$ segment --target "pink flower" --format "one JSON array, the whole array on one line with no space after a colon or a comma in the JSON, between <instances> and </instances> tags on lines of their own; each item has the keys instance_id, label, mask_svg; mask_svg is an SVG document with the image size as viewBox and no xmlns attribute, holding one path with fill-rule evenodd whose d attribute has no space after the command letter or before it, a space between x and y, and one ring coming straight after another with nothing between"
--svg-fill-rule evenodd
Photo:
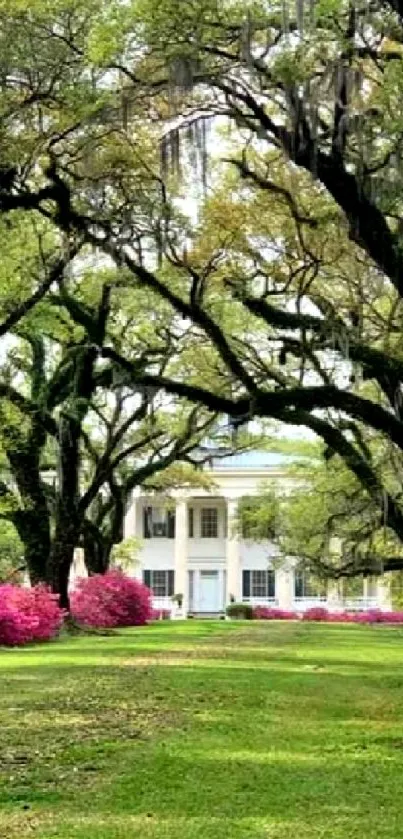
<instances>
[{"instance_id":1,"label":"pink flower","mask_svg":"<svg viewBox=\"0 0 403 839\"><path fill-rule=\"evenodd\" d=\"M298 618L298 616L296 612L279 609L280 608L261 606L256 606L253 610L253 619L260 620L294 620Z\"/></svg>"}]
</instances>

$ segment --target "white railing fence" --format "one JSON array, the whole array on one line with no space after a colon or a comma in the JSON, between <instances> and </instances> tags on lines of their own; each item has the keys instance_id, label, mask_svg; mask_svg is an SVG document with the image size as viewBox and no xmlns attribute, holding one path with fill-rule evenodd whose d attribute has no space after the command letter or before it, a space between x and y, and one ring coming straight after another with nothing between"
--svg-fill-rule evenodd
<instances>
[{"instance_id":1,"label":"white railing fence","mask_svg":"<svg viewBox=\"0 0 403 839\"><path fill-rule=\"evenodd\" d=\"M362 597L360 598L356 598L344 599L342 602L342 608L346 611L367 611L373 609L379 609L380 605L377 597Z\"/></svg>"},{"instance_id":2,"label":"white railing fence","mask_svg":"<svg viewBox=\"0 0 403 839\"><path fill-rule=\"evenodd\" d=\"M161 612L167 612L167 611L171 613L174 605L170 597L153 597L152 604L154 610Z\"/></svg>"},{"instance_id":3,"label":"white railing fence","mask_svg":"<svg viewBox=\"0 0 403 839\"><path fill-rule=\"evenodd\" d=\"M278 601L276 598L252 597L243 597L242 602L253 606L278 607Z\"/></svg>"}]
</instances>

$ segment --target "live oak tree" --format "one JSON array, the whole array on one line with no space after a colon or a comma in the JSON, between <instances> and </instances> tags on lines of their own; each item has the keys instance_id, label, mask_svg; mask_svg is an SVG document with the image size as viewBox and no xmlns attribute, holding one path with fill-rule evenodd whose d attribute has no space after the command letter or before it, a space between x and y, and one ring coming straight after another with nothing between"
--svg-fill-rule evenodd
<instances>
[{"instance_id":1,"label":"live oak tree","mask_svg":"<svg viewBox=\"0 0 403 839\"><path fill-rule=\"evenodd\" d=\"M31 580L49 582L67 606L67 585L75 547L83 544L90 572L107 570L113 546L122 539L123 521L132 490L180 458L190 462L192 449L213 429L214 415L189 405L176 405L174 400L162 399L157 388L126 385L124 376L108 364L98 365L98 352L106 337L125 353L131 352L140 364L152 357L154 369L162 373L171 358L174 329L183 330L175 314L172 318L158 299L146 294L134 296L124 275L112 268L88 265L88 253L83 252L75 263L72 249L45 259L43 248L35 256L35 266L25 259L26 276L4 242L5 263L16 272L20 268L22 287L33 280L33 267L44 276L58 263L58 277L51 282L46 299L29 309L10 331L3 352L0 393L1 439L3 453L0 514L14 525L21 539Z\"/></svg>"}]
</instances>

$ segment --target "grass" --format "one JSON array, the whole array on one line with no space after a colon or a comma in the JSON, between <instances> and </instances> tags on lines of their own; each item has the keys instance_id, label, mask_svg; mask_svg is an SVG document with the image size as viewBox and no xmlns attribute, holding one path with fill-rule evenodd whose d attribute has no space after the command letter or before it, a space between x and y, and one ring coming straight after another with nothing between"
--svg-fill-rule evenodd
<instances>
[{"instance_id":1,"label":"grass","mask_svg":"<svg viewBox=\"0 0 403 839\"><path fill-rule=\"evenodd\" d=\"M189 621L185 623L162 623L143 629L126 631L111 637L77 637L40 647L0 652L0 837L10 839L178 839L355 839L403 838L401 791L403 772L403 629L382 627Z\"/></svg>"}]
</instances>

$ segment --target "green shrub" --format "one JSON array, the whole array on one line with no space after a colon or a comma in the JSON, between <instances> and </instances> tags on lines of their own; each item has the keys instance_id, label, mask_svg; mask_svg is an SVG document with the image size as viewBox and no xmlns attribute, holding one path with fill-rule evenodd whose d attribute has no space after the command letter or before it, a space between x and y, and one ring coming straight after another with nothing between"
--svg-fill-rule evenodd
<instances>
[{"instance_id":1,"label":"green shrub","mask_svg":"<svg viewBox=\"0 0 403 839\"><path fill-rule=\"evenodd\" d=\"M227 616L235 619L252 620L253 616L253 609L251 605L246 603L231 603L226 607L226 612Z\"/></svg>"}]
</instances>

